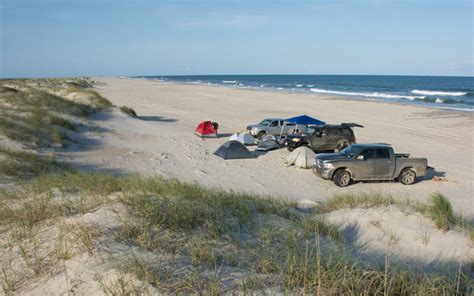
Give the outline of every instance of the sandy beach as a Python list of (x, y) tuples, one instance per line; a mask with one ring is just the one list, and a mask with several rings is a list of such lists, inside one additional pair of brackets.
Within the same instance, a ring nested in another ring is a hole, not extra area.
[[(63, 158), (90, 169), (98, 168), (117, 173), (133, 172), (148, 175), (161, 175), (218, 187), (228, 190), (243, 191), (268, 195), (284, 199), (321, 201), (336, 194), (366, 192), (389, 194), (397, 198), (408, 198), (425, 202), (433, 192), (439, 191), (449, 197), (454, 209), (470, 219), (474, 218), (473, 181), (473, 112), (463, 112), (368, 101), (349, 100), (319, 95), (261, 91), (231, 87), (184, 84), (137, 79), (95, 78), (103, 84), (95, 88), (115, 105), (132, 107), (139, 115), (138, 119), (131, 118), (124, 114), (98, 115), (93, 118), (94, 124), (112, 133), (104, 133), (62, 154)], [(429, 165), (436, 169), (411, 187), (394, 182), (358, 183), (346, 188), (338, 188), (332, 182), (320, 179), (307, 170), (285, 167), (284, 162), (289, 153), (286, 149), (269, 152), (254, 159), (225, 161), (212, 154), (233, 133), (244, 129), (248, 125), (269, 117), (287, 118), (305, 113), (330, 123), (355, 122), (366, 127), (354, 129), (358, 143), (391, 143), (397, 152), (408, 152), (414, 157), (427, 157)], [(201, 120), (214, 120), (220, 124), (219, 138), (202, 139), (192, 134), (196, 126)], [(432, 181), (433, 176), (440, 176), (443, 181)]]

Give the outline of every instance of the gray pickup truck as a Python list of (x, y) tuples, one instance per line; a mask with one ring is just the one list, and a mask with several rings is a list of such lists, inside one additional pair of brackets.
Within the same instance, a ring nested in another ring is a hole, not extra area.
[(340, 187), (348, 186), (353, 181), (397, 180), (403, 184), (408, 185), (415, 183), (417, 177), (426, 175), (428, 167), (426, 158), (410, 158), (408, 154), (397, 154), (389, 144), (354, 144), (344, 149), (338, 153), (329, 153), (317, 155), (313, 167), (313, 172), (325, 179), (333, 180), (336, 185)]

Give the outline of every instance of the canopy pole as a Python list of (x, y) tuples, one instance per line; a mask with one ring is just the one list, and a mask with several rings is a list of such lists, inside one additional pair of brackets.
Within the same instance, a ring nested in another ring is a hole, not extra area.
[(284, 121), (284, 123), (281, 129), (280, 136), (280, 143), (282, 140), (282, 136), (283, 130), (286, 125), (286, 121)]

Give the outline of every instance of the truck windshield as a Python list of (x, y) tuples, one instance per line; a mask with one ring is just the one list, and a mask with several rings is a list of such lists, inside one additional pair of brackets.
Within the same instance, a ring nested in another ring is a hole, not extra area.
[(267, 126), (271, 123), (271, 120), (266, 119), (262, 121), (261, 120), (260, 125)]
[(313, 127), (306, 127), (304, 131), (304, 133), (308, 135), (311, 135), (317, 130)]
[(354, 156), (355, 155), (359, 154), (363, 149), (362, 147), (353, 146), (349, 146), (341, 151), (340, 154), (341, 154), (349, 158)]

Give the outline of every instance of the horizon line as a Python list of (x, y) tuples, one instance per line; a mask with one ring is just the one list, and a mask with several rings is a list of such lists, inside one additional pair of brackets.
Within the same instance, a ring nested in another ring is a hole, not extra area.
[(463, 75), (453, 75), (445, 74), (441, 75), (427, 74), (320, 74), (283, 73), (272, 73), (274, 74), (266, 73), (241, 73), (237, 74), (233, 73), (229, 73), (225, 74), (158, 74), (136, 75), (117, 74), (105, 75), (62, 75), (40, 76), (22, 76), (10, 77), (0, 76), (0, 80), (27, 79), (43, 79), (56, 78), (54, 79), (63, 78), (88, 77), (126, 77), (130, 78), (151, 77), (177, 77), (210, 76), (375, 76), (398, 77), (445, 77), (468, 78), (474, 78), (474, 74), (469, 76)]

